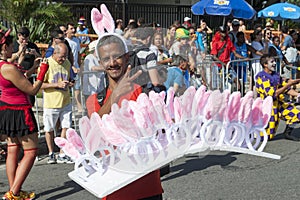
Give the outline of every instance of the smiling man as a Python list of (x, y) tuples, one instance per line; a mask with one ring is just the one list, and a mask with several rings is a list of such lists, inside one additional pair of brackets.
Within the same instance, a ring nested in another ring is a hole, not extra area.
[[(106, 87), (102, 92), (89, 96), (86, 103), (89, 117), (93, 112), (97, 112), (101, 117), (105, 114), (110, 113), (112, 104), (116, 103), (120, 106), (123, 99), (132, 100), (136, 100), (139, 94), (142, 93), (142, 87), (134, 83), (134, 81), (143, 71), (138, 71), (130, 77), (130, 73), (129, 58), (128, 50), (124, 40), (116, 34), (109, 34), (102, 37), (99, 41), (96, 48), (97, 54), (101, 64), (105, 70), (107, 82)], [(125, 199), (141, 199), (162, 200), (162, 190), (159, 170), (155, 170), (141, 178), (102, 199), (108, 200)]]
[(274, 137), (276, 133), (280, 119), (286, 121), (287, 126), (284, 134), (286, 139), (300, 141), (300, 138), (297, 138), (291, 134), (294, 128), (295, 124), (300, 122), (300, 111), (291, 102), (287, 102), (284, 95), (287, 94), (292, 96), (296, 96), (299, 103), (300, 94), (294, 90), (290, 87), (299, 83), (300, 79), (290, 79), (286, 82), (276, 71), (276, 62), (274, 57), (267, 55), (263, 55), (260, 60), (260, 63), (263, 67), (263, 71), (259, 72), (255, 78), (256, 80), (256, 90), (259, 96), (264, 99), (270, 95), (273, 99), (273, 105), (272, 114), (266, 131), (270, 140)]

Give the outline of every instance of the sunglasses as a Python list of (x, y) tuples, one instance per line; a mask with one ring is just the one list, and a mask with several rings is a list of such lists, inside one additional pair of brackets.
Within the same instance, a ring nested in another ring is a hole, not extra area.
[(66, 38), (62, 37), (59, 37), (57, 38), (54, 39), (64, 40)]

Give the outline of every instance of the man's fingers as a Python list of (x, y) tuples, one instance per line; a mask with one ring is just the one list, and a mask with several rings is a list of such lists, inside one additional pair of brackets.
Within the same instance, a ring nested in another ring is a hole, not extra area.
[(140, 70), (137, 72), (129, 78), (129, 81), (133, 81), (137, 78), (142, 74), (142, 70)]

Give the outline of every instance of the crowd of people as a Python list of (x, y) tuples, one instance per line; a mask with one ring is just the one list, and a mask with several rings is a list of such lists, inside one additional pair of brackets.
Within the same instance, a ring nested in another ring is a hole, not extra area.
[[(156, 23), (147, 24), (145, 18), (131, 19), (125, 28), (122, 19), (116, 20), (114, 33), (109, 36), (96, 40), (88, 35), (91, 31), (88, 27), (84, 17), (80, 17), (77, 25), (70, 23), (59, 25), (50, 32), (51, 39), (48, 48), (44, 54), (45, 59), (41, 62), (42, 57), (39, 48), (33, 43), (29, 41), (30, 33), (28, 27), (21, 27), (18, 31), (16, 41), (9, 35), (9, 31), (0, 31), (0, 116), (0, 137), (7, 140), (7, 152), (6, 167), (10, 190), (4, 195), (4, 199), (32, 199), (36, 195), (32, 192), (24, 192), (21, 187), (31, 169), (37, 152), (38, 144), (37, 124), (31, 108), (34, 104), (34, 97), (41, 88), (43, 92), (43, 121), (46, 140), (49, 154), (47, 163), (73, 163), (72, 159), (61, 150), (57, 156), (55, 152), (54, 139), (54, 132), (57, 128), (61, 129), (61, 137), (66, 137), (66, 130), (72, 127), (72, 118), (73, 112), (70, 91), (73, 87), (77, 113), (82, 113), (86, 112), (89, 117), (92, 112), (96, 112), (101, 116), (110, 112), (112, 103), (120, 104), (123, 99), (135, 100), (140, 93), (152, 91), (158, 92), (166, 91), (172, 86), (175, 91), (175, 95), (180, 96), (192, 84), (191, 77), (200, 74), (200, 84), (194, 86), (198, 87), (202, 84), (208, 86), (215, 86), (210, 82), (211, 77), (225, 72), (225, 66), (233, 60), (243, 60), (229, 66), (228, 72), (231, 76), (232, 81), (237, 85), (237, 90), (245, 91), (245, 84), (250, 76), (255, 83), (253, 87), (260, 98), (273, 97), (274, 104), (272, 114), (267, 130), (270, 140), (274, 137), (280, 119), (286, 120), (288, 126), (284, 132), (285, 138), (297, 141), (300, 139), (291, 134), (295, 124), (300, 122), (300, 112), (294, 104), (300, 102), (300, 94), (296, 87), (300, 82), (300, 75), (293, 66), (299, 66), (298, 59), (299, 52), (297, 31), (282, 27), (282, 35), (274, 35), (272, 24), (256, 25), (250, 39), (246, 37), (246, 28), (242, 20), (235, 19), (229, 22), (227, 26), (216, 27), (214, 32), (203, 19), (197, 24), (192, 22), (190, 17), (185, 17), (181, 25), (178, 20), (166, 30)], [(159, 170), (158, 169), (120, 190), (108, 196), (107, 199), (117, 199), (130, 191), (133, 199), (162, 199), (162, 190), (159, 177)], [(211, 75), (207, 77), (207, 70), (200, 64), (209, 58), (212, 66)], [(150, 180), (155, 186), (150, 189), (145, 186)], [(24, 149), (24, 154), (19, 163), (20, 148)], [(290, 76), (282, 76), (283, 72), (290, 71)], [(34, 83), (32, 73), (37, 73), (37, 77)], [(88, 54), (85, 58), (83, 52)], [(285, 99), (291, 96), (290, 100)]]

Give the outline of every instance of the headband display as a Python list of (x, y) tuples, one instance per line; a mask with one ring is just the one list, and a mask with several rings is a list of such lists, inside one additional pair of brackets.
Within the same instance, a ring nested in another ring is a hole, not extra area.
[[(101, 13), (97, 8), (93, 8), (91, 12), (91, 18), (92, 26), (94, 30), (98, 36), (98, 40), (97, 45), (98, 47), (99, 42), (103, 37), (108, 36), (115, 36), (119, 38), (122, 42), (124, 46), (125, 50), (125, 54), (126, 53), (128, 52), (128, 48), (124, 39), (124, 38), (119, 35), (115, 33), (114, 34), (115, 28), (115, 23), (113, 18), (107, 8), (105, 4), (101, 4), (100, 7)], [(98, 48), (96, 48), (96, 53), (98, 58), (100, 58), (99, 55)]]
[[(97, 113), (93, 113), (90, 119), (84, 117), (80, 119), (80, 136), (72, 129), (67, 130), (67, 139), (61, 138), (55, 138), (55, 142), (66, 154), (75, 160), (75, 170), (69, 173), (69, 177), (96, 196), (101, 198), (121, 188), (155, 170), (179, 158), (188, 154), (200, 153), (208, 150), (237, 152), (275, 159), (279, 160), (280, 156), (262, 152), (267, 143), (268, 137), (265, 130), (271, 115), (273, 101), (271, 96), (263, 100), (261, 98), (253, 99), (253, 92), (248, 92), (243, 98), (239, 92), (230, 93), (227, 89), (222, 94), (219, 90), (211, 91), (206, 91), (206, 87), (202, 86), (197, 90), (193, 87), (189, 87), (182, 96), (174, 98), (174, 89), (170, 88), (166, 96), (165, 92), (158, 93), (150, 92), (149, 96), (141, 93), (136, 101), (123, 100), (120, 108), (116, 103), (112, 107), (112, 111), (101, 118)], [(263, 139), (259, 134), (263, 133)]]

